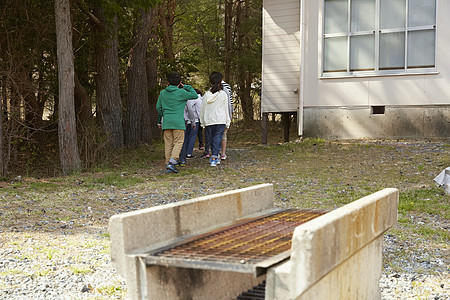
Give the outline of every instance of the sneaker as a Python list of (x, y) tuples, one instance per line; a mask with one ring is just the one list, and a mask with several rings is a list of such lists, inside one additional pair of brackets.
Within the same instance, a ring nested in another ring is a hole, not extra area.
[(186, 162), (179, 162), (177, 166), (180, 167), (185, 167), (186, 166)]
[(206, 147), (202, 146), (198, 148), (200, 149), (198, 150), (204, 151), (206, 149), (204, 148)]
[(191, 154), (187, 154), (186, 157), (188, 159), (195, 158), (196, 156)]
[(167, 173), (168, 172), (172, 172), (177, 173), (179, 172), (175, 166), (173, 164), (169, 163), (166, 168)]
[(210, 158), (210, 154), (208, 153), (202, 153), (204, 154), (200, 157), (203, 158)]
[(223, 154), (221, 156), (221, 160), (226, 160), (227, 159), (227, 155)]
[(216, 159), (212, 159), (210, 163), (211, 168), (212, 167), (216, 167), (217, 165), (217, 160)]

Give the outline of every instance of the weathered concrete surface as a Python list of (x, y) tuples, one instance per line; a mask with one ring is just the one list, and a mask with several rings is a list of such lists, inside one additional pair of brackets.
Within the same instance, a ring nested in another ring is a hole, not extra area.
[(326, 214), (300, 226), (294, 231), (290, 261), (270, 270), (267, 276), (266, 299), (277, 299), (282, 300), (299, 299), (380, 299), (379, 281), (382, 268), (381, 262), (382, 256), (382, 235), (397, 221), (398, 195), (398, 189), (386, 189), (358, 200)]
[(303, 299), (328, 299), (357, 300), (361, 299), (372, 300), (377, 300), (381, 299), (381, 292), (379, 286), (379, 280), (382, 274), (382, 248), (383, 238), (379, 237), (358, 251), (349, 259), (330, 271), (329, 273), (298, 297), (293, 299), (305, 300)]
[(252, 274), (207, 270), (156, 266), (147, 268), (147, 286), (148, 296), (142, 299), (161, 300), (193, 299), (198, 300), (228, 300), (236, 298), (239, 294), (255, 286), (264, 280), (264, 276), (257, 278)]
[(385, 106), (385, 114), (371, 114), (371, 110), (370, 106), (358, 107), (330, 107), (324, 108), (304, 107), (304, 131), (303, 133), (305, 137), (318, 137), (328, 139), (380, 138), (450, 138), (450, 106), (437, 106)]
[[(111, 254), (112, 262), (117, 271), (126, 279), (129, 288), (128, 295), (129, 299), (179, 299), (188, 299), (183, 297), (177, 298), (177, 288), (170, 289), (165, 282), (175, 282), (172, 278), (179, 278), (184, 271), (180, 269), (180, 274), (165, 273), (160, 279), (156, 280), (161, 272), (159, 267), (147, 267), (141, 263), (137, 255), (162, 246), (172, 243), (185, 236), (204, 233), (223, 226), (229, 225), (241, 219), (274, 211), (272, 184), (264, 184), (247, 188), (211, 195), (190, 200), (136, 211), (113, 216), (110, 220), (109, 227), (111, 242)], [(153, 282), (164, 283), (165, 296), (169, 291), (174, 290), (173, 298), (158, 298), (153, 292), (149, 293), (141, 282), (150, 282), (151, 277)], [(234, 280), (241, 280), (242, 276), (232, 275), (223, 275)], [(252, 288), (254, 281), (242, 280), (243, 282), (247, 282), (247, 288)], [(197, 277), (205, 278), (212, 275), (203, 274)], [(229, 280), (222, 284), (230, 284)]]
[(292, 268), (291, 259), (282, 263), (275, 267), (268, 269), (266, 276), (266, 282), (265, 299), (283, 299), (287, 300), (290, 299), (289, 290), (291, 287), (291, 272)]

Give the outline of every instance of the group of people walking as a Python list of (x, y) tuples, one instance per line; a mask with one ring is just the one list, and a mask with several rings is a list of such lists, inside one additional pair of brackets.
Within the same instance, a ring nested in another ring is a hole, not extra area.
[[(232, 94), (230, 85), (223, 81), (223, 75), (219, 72), (212, 72), (209, 77), (210, 89), (202, 96), (200, 91), (187, 84), (182, 83), (180, 73), (172, 72), (167, 76), (168, 86), (160, 94), (156, 106), (158, 113), (158, 127), (163, 130), (165, 150), (166, 171), (178, 173), (178, 166), (186, 166), (186, 158), (192, 158), (196, 140), (199, 135), (199, 147), (204, 150), (202, 157), (209, 158), (210, 165), (214, 167), (218, 165), (220, 161), (226, 159), (227, 133), (232, 118), (233, 106)], [(204, 128), (204, 145), (202, 144), (203, 130)]]

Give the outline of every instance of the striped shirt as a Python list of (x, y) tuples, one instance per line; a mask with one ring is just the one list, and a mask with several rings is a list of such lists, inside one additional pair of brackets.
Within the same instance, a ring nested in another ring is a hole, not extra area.
[(223, 90), (225, 91), (228, 97), (229, 101), (228, 105), (229, 107), (230, 120), (232, 119), (233, 107), (233, 99), (231, 87), (229, 84), (224, 81), (220, 82), (222, 83)]

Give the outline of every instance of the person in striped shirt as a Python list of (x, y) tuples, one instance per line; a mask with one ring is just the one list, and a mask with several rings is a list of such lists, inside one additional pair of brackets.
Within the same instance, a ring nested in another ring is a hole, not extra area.
[[(228, 104), (230, 117), (230, 120), (232, 120), (233, 106), (233, 100), (231, 86), (223, 80), (222, 79), (222, 83), (223, 89), (227, 94), (229, 102)], [(221, 159), (224, 160), (227, 158), (226, 152), (227, 142), (227, 132), (229, 128), (230, 127), (226, 128), (223, 134), (223, 136), (221, 144)]]

